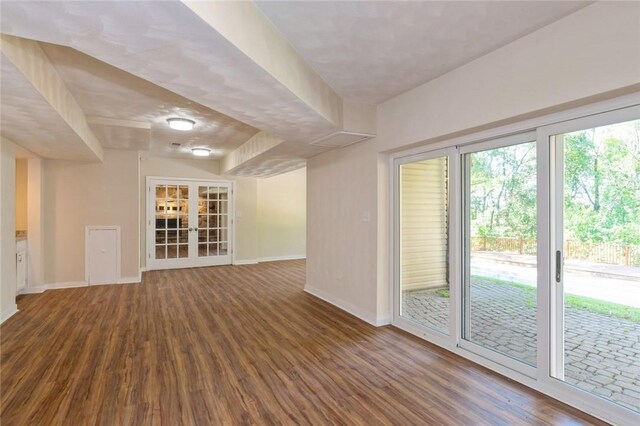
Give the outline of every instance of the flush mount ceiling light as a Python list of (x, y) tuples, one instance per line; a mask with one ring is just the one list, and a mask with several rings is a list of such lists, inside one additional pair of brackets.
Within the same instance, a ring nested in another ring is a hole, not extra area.
[(181, 118), (170, 118), (166, 120), (172, 129), (185, 131), (192, 130), (195, 125), (195, 121), (189, 119)]
[(196, 156), (209, 156), (211, 152), (211, 150), (206, 148), (192, 148), (192, 154)]

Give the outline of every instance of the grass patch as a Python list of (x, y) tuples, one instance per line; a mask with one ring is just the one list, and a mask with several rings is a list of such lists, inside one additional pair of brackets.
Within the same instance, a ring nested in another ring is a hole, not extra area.
[[(583, 310), (593, 313), (602, 314), (631, 321), (636, 323), (640, 323), (640, 309), (623, 305), (577, 295), (565, 294), (565, 306)], [(471, 277), (500, 284), (518, 288), (535, 298), (536, 288), (522, 284), (504, 280), (481, 276), (473, 276)]]
[(436, 290), (436, 293), (439, 297), (448, 298), (450, 297), (450, 293), (448, 289), (440, 289)]

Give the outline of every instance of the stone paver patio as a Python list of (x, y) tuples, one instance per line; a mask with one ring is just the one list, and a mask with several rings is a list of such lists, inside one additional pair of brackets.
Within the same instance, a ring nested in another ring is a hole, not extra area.
[[(640, 324), (630, 321), (567, 306), (565, 310), (565, 381), (578, 387), (602, 396), (634, 410), (640, 411)], [(501, 352), (534, 366), (536, 357), (536, 302), (533, 292), (518, 287), (501, 284), (474, 277), (471, 292), (470, 333), (471, 341)], [(435, 290), (404, 291), (403, 298), (402, 315), (430, 327), (443, 331), (447, 329), (450, 298), (439, 296)]]

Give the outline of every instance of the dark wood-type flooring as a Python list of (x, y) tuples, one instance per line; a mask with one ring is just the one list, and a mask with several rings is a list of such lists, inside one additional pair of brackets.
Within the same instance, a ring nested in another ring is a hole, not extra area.
[(598, 420), (392, 327), (375, 328), (304, 292), (305, 261), (289, 261), (253, 265), (145, 272), (143, 283), (58, 290), (18, 298), (19, 312), (1, 326), (1, 425), (114, 425), (118, 424), (215, 425), (257, 424), (438, 425), (598, 424)]

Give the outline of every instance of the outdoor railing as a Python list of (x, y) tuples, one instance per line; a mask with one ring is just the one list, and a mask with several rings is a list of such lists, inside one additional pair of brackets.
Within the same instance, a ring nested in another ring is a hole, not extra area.
[[(564, 254), (566, 259), (587, 261), (597, 263), (631, 266), (640, 266), (640, 246), (611, 243), (593, 243), (574, 241), (566, 241), (564, 245)], [(476, 251), (500, 252), (533, 255), (536, 255), (536, 240), (513, 237), (471, 237), (471, 250)]]

